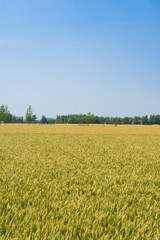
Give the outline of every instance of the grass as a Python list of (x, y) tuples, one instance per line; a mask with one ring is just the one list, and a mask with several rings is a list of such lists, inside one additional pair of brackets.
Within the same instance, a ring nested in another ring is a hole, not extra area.
[(160, 126), (117, 126), (91, 125), (87, 126), (69, 125), (11, 125), (0, 125), (0, 239), (105, 239), (103, 240), (112, 239), (148, 239), (160, 239)]

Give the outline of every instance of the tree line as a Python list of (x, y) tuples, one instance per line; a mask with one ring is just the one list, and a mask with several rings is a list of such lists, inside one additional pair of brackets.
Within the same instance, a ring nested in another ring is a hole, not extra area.
[(26, 112), (25, 117), (19, 117), (14, 115), (9, 112), (8, 106), (2, 105), (0, 107), (0, 123), (34, 123), (51, 124), (55, 124), (53, 123), (60, 124), (111, 124), (116, 124), (114, 125), (121, 124), (134, 124), (138, 125), (142, 124), (145, 125), (160, 124), (160, 115), (151, 115), (148, 117), (147, 115), (140, 117), (141, 116), (130, 117), (126, 117), (122, 118), (118, 117), (102, 117), (94, 115), (89, 112), (88, 114), (77, 114), (63, 115), (59, 115), (55, 118), (57, 119), (51, 118), (47, 118), (44, 114), (39, 121), (38, 119), (37, 121), (37, 117), (33, 112), (31, 105), (27, 108)]
[(33, 112), (31, 105), (27, 108), (26, 112), (25, 117), (21, 117), (11, 114), (8, 108), (8, 106), (2, 105), (0, 107), (0, 123), (46, 123), (51, 124), (55, 123), (55, 119), (51, 118), (47, 118), (43, 115), (41, 119), (42, 120), (37, 120), (37, 117)]
[(160, 124), (160, 115), (150, 115), (149, 117), (146, 115), (142, 117), (137, 116), (133, 117), (126, 117), (122, 118), (118, 117), (104, 117), (96, 116), (90, 113), (86, 115), (85, 114), (81, 114), (65, 115), (57, 116), (56, 121), (56, 123), (63, 123), (82, 124), (84, 123), (85, 124), (91, 123), (96, 124), (116, 124), (114, 125), (121, 124), (133, 124), (137, 125), (144, 124), (142, 125)]

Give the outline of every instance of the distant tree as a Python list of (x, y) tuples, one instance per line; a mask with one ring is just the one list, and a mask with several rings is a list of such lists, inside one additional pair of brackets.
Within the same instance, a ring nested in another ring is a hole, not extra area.
[(24, 121), (23, 117), (17, 117), (17, 123), (24, 123)]
[(90, 123), (94, 123), (95, 120), (94, 115), (93, 113), (92, 115), (90, 111), (87, 116), (87, 123), (89, 124)]
[(5, 123), (9, 123), (11, 120), (11, 115), (8, 109), (8, 107), (9, 106), (1, 105), (0, 110), (0, 121), (4, 121)]
[(14, 115), (12, 115), (12, 121), (10, 122), (15, 123), (17, 122), (17, 117)]
[(140, 124), (141, 120), (141, 118), (137, 116), (136, 115), (133, 119), (133, 124)]
[(155, 124), (160, 124), (160, 115), (156, 115), (155, 118)]
[[(105, 122), (105, 118), (103, 117), (98, 117), (99, 119), (100, 124), (104, 124)], [(92, 123), (95, 122), (95, 118), (93, 114), (92, 117), (93, 115), (92, 119)]]
[(147, 116), (143, 116), (141, 119), (141, 124), (148, 124), (148, 116), (146, 115)]
[(34, 122), (36, 122), (37, 117), (35, 116), (37, 115), (33, 114), (32, 108), (30, 104), (28, 108), (27, 107), (26, 116), (26, 121), (28, 124)]
[(32, 116), (32, 122), (35, 123), (36, 121), (37, 117), (34, 113)]
[(47, 118), (48, 125), (49, 124), (54, 124), (56, 120), (52, 118)]
[(110, 124), (115, 124), (115, 119), (116, 118), (112, 117), (110, 119)]
[(68, 123), (69, 123), (73, 124), (71, 123), (75, 124), (78, 123), (78, 117), (75, 113), (74, 115), (69, 115), (68, 119)]
[(27, 123), (31, 123), (32, 121), (32, 116), (33, 114), (31, 105), (29, 105), (28, 109), (27, 107), (26, 116), (26, 121)]
[(128, 117), (124, 117), (123, 122), (125, 124), (129, 124), (130, 122), (130, 118)]
[(154, 124), (154, 115), (150, 115), (149, 120), (149, 124)]
[(100, 124), (101, 123), (99, 117), (97, 116), (95, 116), (95, 121), (93, 121), (97, 124)]
[(44, 124), (48, 123), (47, 120), (47, 118), (43, 115), (40, 121), (40, 123)]
[(106, 116), (105, 121), (106, 124), (110, 124), (111, 122), (110, 118), (108, 116), (107, 118)]
[(117, 124), (122, 124), (122, 121), (120, 117), (117, 117), (116, 122), (117, 120)]
[(18, 117), (14, 115), (12, 115), (11, 118), (11, 123), (23, 123), (24, 122), (23, 117)]

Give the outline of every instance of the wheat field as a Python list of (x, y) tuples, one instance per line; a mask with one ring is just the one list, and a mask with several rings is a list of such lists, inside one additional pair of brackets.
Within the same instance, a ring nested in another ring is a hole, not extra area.
[(137, 126), (87, 125), (46, 125), (8, 124), (6, 125), (0, 125), (0, 239), (63, 239), (67, 240), (74, 239), (101, 239), (105, 240), (112, 239), (141, 240), (160, 239), (160, 126)]

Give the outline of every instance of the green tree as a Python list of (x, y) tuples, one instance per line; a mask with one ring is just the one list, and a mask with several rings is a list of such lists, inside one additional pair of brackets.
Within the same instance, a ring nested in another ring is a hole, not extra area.
[(123, 120), (124, 125), (125, 124), (129, 124), (130, 122), (130, 118), (128, 117), (124, 117)]
[(155, 124), (160, 124), (160, 115), (156, 115), (155, 118)]
[(143, 116), (141, 119), (141, 124), (148, 124), (148, 116), (146, 115), (147, 116)]
[(27, 107), (26, 116), (26, 121), (28, 124), (34, 122), (36, 122), (37, 117), (35, 116), (37, 115), (33, 114), (32, 108), (30, 104), (28, 108)]
[(4, 121), (6, 123), (10, 122), (11, 118), (11, 115), (8, 109), (8, 106), (2, 105), (1, 104), (0, 111), (0, 121)]
[(42, 124), (46, 124), (47, 122), (47, 118), (43, 115), (40, 121)]
[(36, 121), (37, 117), (34, 113), (32, 116), (32, 122), (35, 123)]
[(136, 115), (133, 119), (133, 124), (140, 124), (141, 122), (141, 118), (137, 116)]
[(93, 113), (92, 115), (90, 111), (87, 116), (87, 123), (89, 124), (90, 123), (94, 123), (95, 120), (94, 115)]
[(54, 124), (56, 120), (52, 118), (47, 118), (47, 123), (50, 124)]

